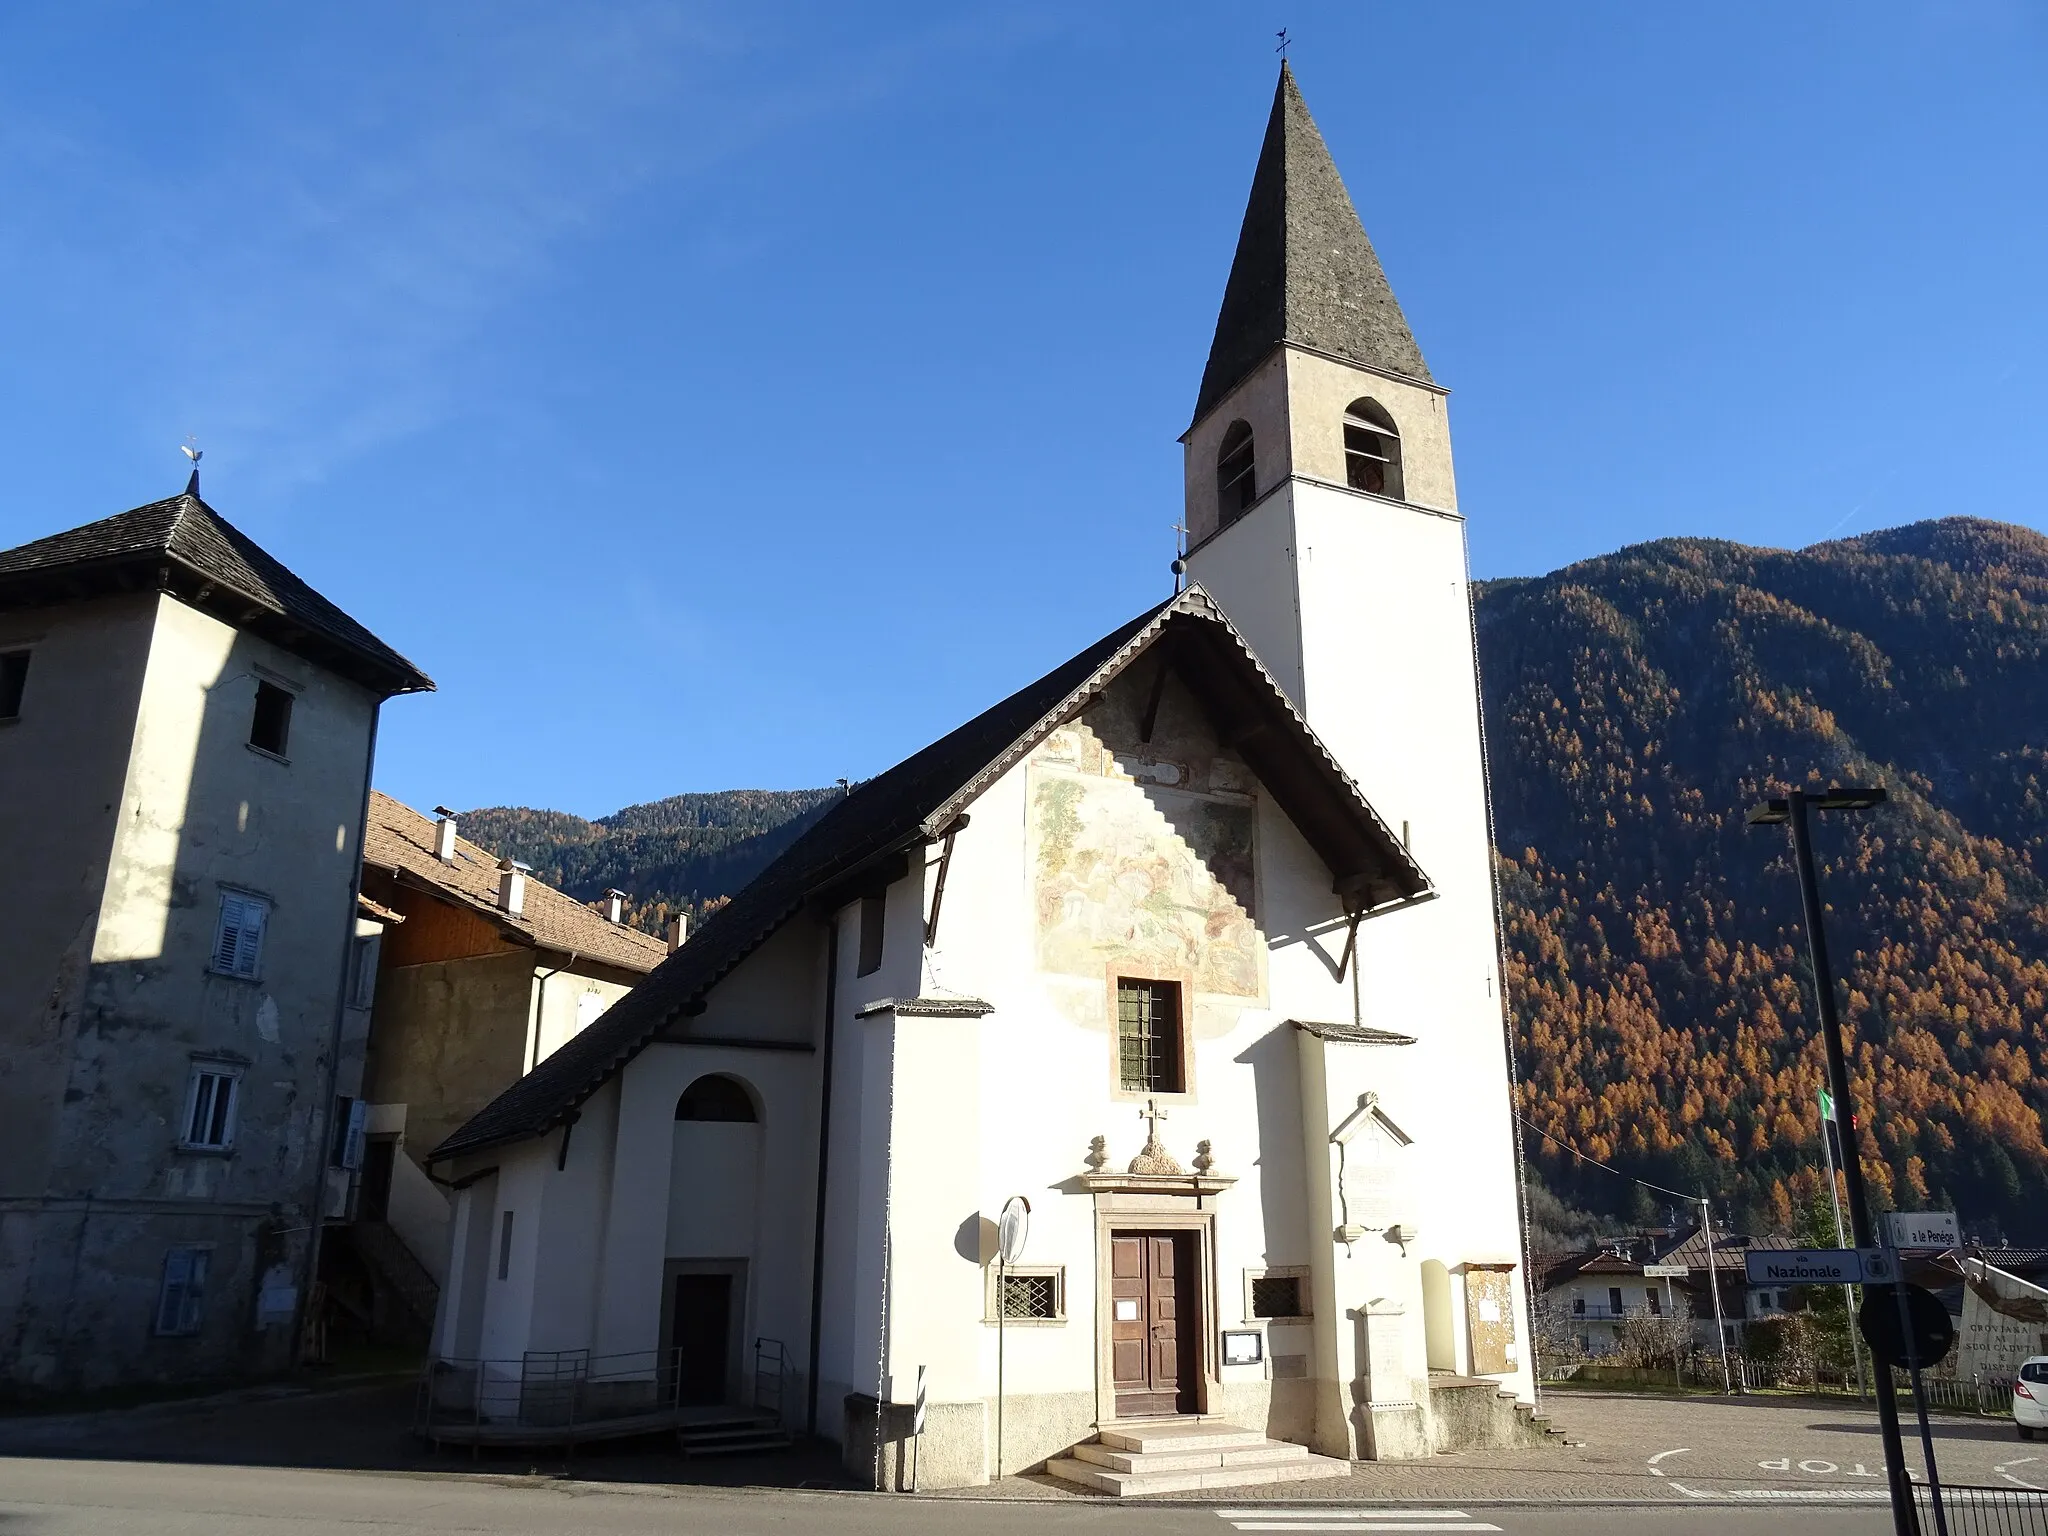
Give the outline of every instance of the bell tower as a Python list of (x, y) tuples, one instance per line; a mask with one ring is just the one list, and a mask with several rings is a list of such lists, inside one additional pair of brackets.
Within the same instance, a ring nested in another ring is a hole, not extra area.
[[(1430, 1367), (1474, 1374), (1480, 1297), (1459, 1276), (1508, 1269), (1516, 1345), (1505, 1375), (1528, 1384), (1527, 1328), (1490, 822), (1464, 520), (1458, 510), (1444, 388), (1433, 378), (1290, 68), (1283, 64), (1185, 449), (1186, 570), (1224, 610), (1382, 818), (1400, 834), (1433, 884), (1435, 899), (1359, 926), (1362, 1022), (1415, 1037), (1416, 1045), (1343, 1070), (1392, 1100), (1441, 1184), (1414, 1251), (1454, 1281), (1430, 1308)], [(1345, 1108), (1332, 1077), (1331, 1113)]]

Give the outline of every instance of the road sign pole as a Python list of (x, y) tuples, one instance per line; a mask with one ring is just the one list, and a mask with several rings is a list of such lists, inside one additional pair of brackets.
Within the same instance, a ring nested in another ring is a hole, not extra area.
[[(1795, 788), (1787, 796), (1787, 810), (1811, 957), (1816, 1010), (1823, 1038), (1831, 1092), (1842, 1129), (1842, 1168), (1855, 1244), (1859, 1249), (1876, 1245), (1858, 1151), (1849, 1137), (1855, 1118), (1838, 1015), (1811, 846), (1807, 795)], [(1876, 1400), (1896, 1536), (1919, 1536), (1919, 1523), (1905, 1463), (1895, 1394), (1888, 1365), (1880, 1363), (1875, 1372)]]
[[(1848, 1246), (1836, 1173), (1833, 1138), (1839, 1131), (1837, 1103), (1828, 1093), (1820, 1095), (1826, 1112), (1822, 1117), (1821, 1131), (1830, 1197), (1838, 1247)], [(1845, 1328), (1851, 1347), (1855, 1366), (1859, 1399), (1866, 1394), (1866, 1385), (1860, 1341), (1856, 1324), (1856, 1304), (1853, 1286), (1844, 1284)]]
[(1938, 1536), (1948, 1536), (1939, 1478), (1927, 1412), (1917, 1337), (1910, 1319), (1903, 1270), (1888, 1237), (1886, 1246), (1893, 1263), (1895, 1277), (1893, 1287), (1902, 1335)]
[(1709, 1200), (1702, 1198), (1702, 1232), (1706, 1253), (1708, 1282), (1714, 1305), (1715, 1323), (1724, 1384), (1724, 1395), (1733, 1392), (1727, 1344), (1727, 1331), (1724, 1323), (1718, 1261), (1714, 1246)]
[(996, 1306), (998, 1329), (998, 1386), (995, 1479), (999, 1482), (1003, 1476), (1005, 1383), (1004, 1378), (1005, 1352), (1005, 1319), (1008, 1301), (1006, 1281), (1007, 1266), (999, 1250), (997, 1262)]

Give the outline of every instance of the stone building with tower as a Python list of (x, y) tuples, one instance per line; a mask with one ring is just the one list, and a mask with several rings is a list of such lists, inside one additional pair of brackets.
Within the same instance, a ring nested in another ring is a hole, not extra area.
[(426, 677), (202, 501), (196, 471), (185, 493), (0, 553), (0, 1002), (0, 1394), (24, 1395), (263, 1375), (293, 1363), (320, 1221), (347, 1199), (349, 1099), (357, 1093), (364, 1014), (347, 984), (375, 927), (358, 915), (360, 837), (380, 709), (386, 698), (433, 687)]
[[(512, 1434), (573, 1398), (622, 1417), (758, 1411), (839, 1441), (862, 1477), (956, 1487), (1031, 1467), (1118, 1493), (1265, 1481), (1535, 1435), (1504, 1013), (1469, 588), (1442, 386), (1433, 380), (1290, 72), (1283, 68), (1186, 448), (1185, 586), (971, 721), (849, 793), (644, 982), (454, 1133), (432, 1156), (455, 1193), (451, 1251), (434, 1347), (445, 1401)], [(1029, 1238), (1015, 1266), (996, 1264), (996, 1219), (1012, 1196), (1030, 1204)], [(920, 1381), (925, 1431), (910, 1443)]]

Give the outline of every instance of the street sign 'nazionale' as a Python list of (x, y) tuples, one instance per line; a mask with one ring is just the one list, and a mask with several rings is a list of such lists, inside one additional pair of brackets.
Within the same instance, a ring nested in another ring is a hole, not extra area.
[(1747, 1252), (1746, 1259), (1747, 1278), (1752, 1285), (1774, 1285), (1888, 1283), (1895, 1278), (1891, 1262), (1881, 1249), (1790, 1249)]

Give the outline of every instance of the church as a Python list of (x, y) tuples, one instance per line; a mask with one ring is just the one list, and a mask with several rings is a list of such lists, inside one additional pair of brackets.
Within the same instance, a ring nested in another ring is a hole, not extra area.
[[(455, 1190), (449, 1263), (433, 1340), (441, 1393), (481, 1423), (544, 1419), (568, 1384), (622, 1418), (740, 1409), (840, 1443), (853, 1475), (878, 1487), (959, 1487), (1034, 1469), (1112, 1494), (1287, 1480), (1528, 1435), (1533, 1388), (1503, 985), (1464, 526), (1457, 505), (1445, 404), (1290, 70), (1283, 66), (1185, 447), (1185, 534), (1177, 593), (840, 800), (644, 981), (437, 1147), (433, 1172)], [(998, 1249), (1004, 1208), (1023, 1214), (1021, 1251)]]

